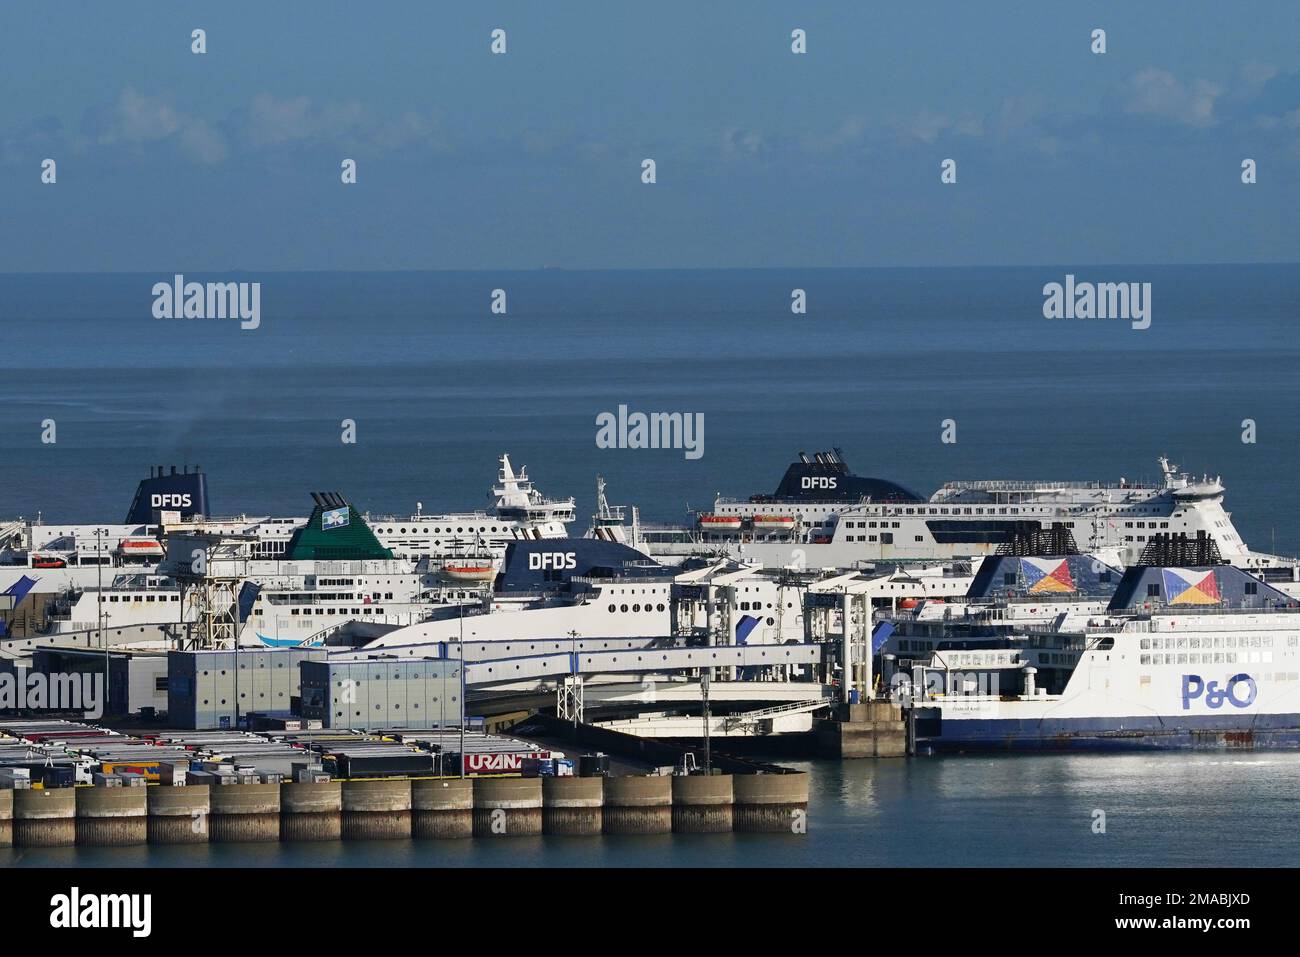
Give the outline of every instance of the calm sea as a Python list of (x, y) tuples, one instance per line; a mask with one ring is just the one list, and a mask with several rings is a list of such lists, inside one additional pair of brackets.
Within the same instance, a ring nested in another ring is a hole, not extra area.
[(0, 850), (0, 866), (374, 866), (645, 867), (668, 866), (856, 866), (1088, 866), (1092, 867), (1183, 866), (1294, 866), (1300, 858), (1300, 844), (1293, 823), (1300, 808), (1300, 754), (1199, 755), (1168, 753), (1152, 755), (1061, 755), (922, 758), (794, 765), (812, 770), (807, 832), (802, 835), (679, 835), (644, 837), (549, 837), (494, 840), (261, 844), (118, 848), (62, 848), (33, 851)]

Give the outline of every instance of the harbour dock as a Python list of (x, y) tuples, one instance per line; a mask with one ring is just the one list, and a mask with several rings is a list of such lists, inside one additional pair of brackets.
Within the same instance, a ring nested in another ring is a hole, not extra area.
[[(715, 767), (700, 769), (685, 761), (681, 770), (658, 762), (675, 760), (681, 750), (661, 742), (644, 742), (641, 748), (618, 743), (627, 735), (595, 728), (581, 730), (626, 752), (620, 760), (598, 751), (570, 759), (557, 750), (523, 738), (475, 733), (466, 739), (478, 755), (499, 755), (513, 770), (460, 776), (466, 755), (455, 755), (452, 773), (436, 773), (433, 748), (459, 740), (459, 730), (441, 737), (425, 731), (370, 734), (287, 733), (278, 737), (242, 732), (161, 732), (146, 740), (71, 722), (9, 723), (0, 744), (25, 747), (45, 773), (10, 763), (0, 777), (0, 845), (21, 848), (267, 842), (488, 839), (501, 837), (684, 834), (739, 832), (804, 833), (808, 800), (807, 773), (719, 756)], [(419, 756), (428, 759), (429, 774), (397, 770)], [(350, 766), (363, 769), (358, 776), (335, 777), (329, 771)], [(555, 722), (541, 727), (531, 718), (524, 730), (556, 732)]]

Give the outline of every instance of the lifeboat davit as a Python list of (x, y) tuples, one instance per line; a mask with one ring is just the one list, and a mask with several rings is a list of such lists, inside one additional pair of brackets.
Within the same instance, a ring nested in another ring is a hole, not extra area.
[(740, 517), (709, 514), (700, 516), (698, 521), (702, 530), (711, 531), (735, 531), (741, 528), (742, 521)]
[(755, 530), (774, 530), (785, 531), (793, 529), (797, 521), (793, 516), (773, 515), (755, 515), (752, 520), (752, 524)]
[(446, 576), (454, 580), (480, 582), (493, 580), (497, 573), (495, 565), (489, 561), (466, 561), (448, 563), (444, 565), (442, 570)]
[(165, 551), (160, 542), (154, 538), (125, 538), (119, 543), (118, 552), (125, 557), (136, 557), (161, 558), (165, 556)]

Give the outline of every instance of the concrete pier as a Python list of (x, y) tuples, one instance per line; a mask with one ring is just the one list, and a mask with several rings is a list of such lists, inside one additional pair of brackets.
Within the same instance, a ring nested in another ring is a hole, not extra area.
[(342, 837), (342, 786), (340, 782), (332, 781), (320, 783), (282, 783), (280, 792), (281, 840), (290, 842), (307, 841), (337, 841)]
[(147, 840), (147, 787), (75, 787), (76, 822), (76, 844), (91, 846), (128, 846), (145, 844)]
[(733, 825), (733, 782), (732, 775), (676, 775), (671, 778), (673, 799), (672, 818), (673, 831), (677, 833), (720, 833), (732, 831)]
[(73, 846), (76, 838), (76, 800), (74, 787), (57, 789), (26, 789), (13, 791), (13, 844), (17, 847)]
[(473, 834), (477, 837), (529, 836), (542, 834), (542, 817), (543, 797), (541, 780), (537, 778), (479, 778), (474, 780)]
[(440, 779), (426, 778), (412, 780), (412, 835), (417, 838), (448, 839), (468, 838), (473, 836), (474, 785), (472, 779)]
[(543, 833), (549, 835), (589, 836), (602, 834), (604, 796), (603, 789), (604, 777), (569, 777), (543, 777), (543, 801), (542, 824)]
[(901, 708), (888, 701), (871, 701), (858, 704), (841, 704), (837, 713), (833, 718), (821, 720), (816, 726), (818, 750), (825, 757), (844, 759), (902, 757), (907, 756), (907, 725)]
[(146, 788), (148, 809), (147, 836), (149, 844), (182, 844), (205, 843), (209, 842), (210, 785), (197, 785), (178, 787), (154, 785)]
[(280, 837), (280, 784), (230, 784), (210, 786), (210, 840), (214, 842), (265, 842), (278, 841)]
[(808, 775), (805, 771), (796, 773), (736, 775), (733, 779), (733, 825), (736, 832), (806, 833), (808, 794)]
[(0, 791), (0, 846), (36, 847), (78, 844), (108, 846), (226, 842), (312, 841), (564, 835), (710, 833), (731, 831), (806, 833), (808, 774), (773, 772), (733, 775), (582, 777), (393, 778), (307, 783), (75, 788)]
[(0, 847), (8, 847), (13, 845), (13, 790), (0, 790)]
[(621, 776), (603, 778), (604, 793), (603, 834), (666, 834), (672, 831), (672, 813), (673, 801), (672, 778), (668, 776)]
[(381, 779), (343, 781), (342, 786), (342, 837), (346, 840), (405, 839), (412, 837), (412, 781), (407, 778), (385, 778)]

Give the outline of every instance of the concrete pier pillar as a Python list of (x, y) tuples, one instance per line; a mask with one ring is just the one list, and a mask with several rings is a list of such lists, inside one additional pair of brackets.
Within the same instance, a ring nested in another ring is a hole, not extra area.
[(348, 840), (409, 839), (412, 835), (412, 782), (406, 778), (385, 778), (366, 780), (344, 781), (342, 785), (342, 838)]
[(287, 842), (310, 841), (335, 841), (341, 839), (342, 817), (342, 789), (340, 781), (305, 783), (284, 782), (280, 785), (281, 840)]
[(531, 836), (541, 834), (543, 798), (541, 780), (537, 778), (479, 778), (474, 780), (473, 834), (477, 837)]
[(673, 797), (671, 776), (632, 776), (604, 777), (603, 834), (671, 834)]
[(672, 817), (673, 831), (677, 833), (719, 833), (732, 831), (733, 825), (733, 784), (731, 775), (676, 775), (671, 778), (673, 801)]
[(736, 775), (733, 780), (733, 810), (734, 828), (737, 832), (806, 833), (806, 821), (808, 798), (808, 774), (804, 772), (783, 774), (752, 774)]
[(473, 781), (469, 779), (438, 779), (428, 778), (412, 780), (412, 833), (415, 838), (454, 839), (467, 838), (473, 836)]
[(210, 841), (222, 843), (245, 842), (278, 842), (280, 835), (280, 784), (230, 784), (210, 786)]
[(13, 845), (13, 790), (3, 789), (0, 793), (0, 847), (8, 847)]
[(13, 791), (13, 844), (17, 847), (73, 846), (76, 836), (76, 801), (74, 788), (55, 789), (25, 789)]
[(149, 844), (181, 844), (208, 843), (210, 835), (210, 785), (172, 786), (158, 786), (146, 787), (148, 808), (147, 837)]
[(603, 817), (603, 776), (597, 777), (543, 777), (543, 805), (542, 822), (544, 834), (577, 836), (598, 835), (602, 833)]
[(92, 846), (128, 846), (145, 844), (147, 840), (147, 787), (81, 787), (75, 789), (76, 819), (76, 844)]
[(854, 705), (841, 705), (835, 717), (819, 721), (816, 725), (818, 748), (822, 756), (840, 759), (902, 757), (908, 753), (908, 730), (901, 708), (888, 701), (868, 701)]

